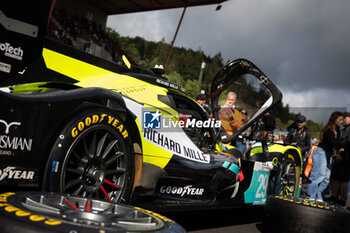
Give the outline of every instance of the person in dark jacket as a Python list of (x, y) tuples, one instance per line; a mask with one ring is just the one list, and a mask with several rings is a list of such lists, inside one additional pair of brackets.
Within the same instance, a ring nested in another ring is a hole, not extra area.
[(320, 135), (320, 142), (314, 150), (312, 157), (313, 161), (313, 166), (310, 175), (309, 179), (311, 182), (307, 188), (307, 192), (311, 199), (316, 199), (323, 200), (323, 192), (327, 187), (330, 181), (331, 165), (331, 161), (335, 151), (341, 148), (341, 144), (339, 138), (339, 129), (343, 122), (343, 113), (337, 111), (332, 113), (326, 126), (321, 130)]
[(289, 127), (288, 126), (288, 131), (289, 131), (287, 136), (285, 139), (284, 144), (297, 146), (301, 151), (303, 157), (303, 161), (305, 162), (309, 149), (310, 151), (311, 145), (311, 137), (309, 132), (306, 126), (306, 117), (302, 115), (299, 115), (294, 123)]
[(346, 206), (346, 196), (348, 185), (350, 165), (350, 113), (345, 111), (344, 116), (343, 127), (341, 128), (340, 137), (341, 142), (343, 146), (342, 149), (338, 150), (333, 159), (333, 166), (331, 172), (331, 196), (329, 201), (344, 207)]

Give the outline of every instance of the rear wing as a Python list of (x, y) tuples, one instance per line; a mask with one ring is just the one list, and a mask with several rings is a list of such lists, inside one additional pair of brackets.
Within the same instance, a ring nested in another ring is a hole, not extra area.
[[(43, 41), (46, 31), (49, 16), (55, 2), (55, 0), (38, 0), (34, 1), (14, 0), (9, 1), (2, 1), (0, 9), (0, 86), (5, 83), (11, 83), (11, 79), (15, 75), (24, 71), (26, 67), (42, 56)], [(24, 79), (23, 82), (27, 82)]]

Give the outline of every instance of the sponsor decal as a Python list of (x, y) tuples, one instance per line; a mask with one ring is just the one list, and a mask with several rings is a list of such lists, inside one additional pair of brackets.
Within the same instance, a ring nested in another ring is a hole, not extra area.
[(185, 88), (179, 85), (172, 83), (169, 82), (165, 80), (160, 79), (156, 79), (156, 82), (165, 86), (173, 88), (179, 90), (183, 92), (187, 91), (186, 90)]
[(14, 155), (12, 151), (6, 150), (0, 150), (0, 155), (2, 155), (9, 156)]
[(5, 130), (5, 134), (8, 134), (9, 132), (10, 127), (14, 125), (17, 125), (18, 126), (22, 124), (19, 122), (12, 122), (8, 124), (6, 121), (0, 119), (0, 123), (4, 124), (6, 128)]
[(3, 149), (11, 149), (15, 150), (19, 149), (23, 151), (25, 150), (30, 151), (31, 151), (32, 143), (32, 139), (21, 138), (17, 137), (12, 137), (5, 135), (0, 135), (0, 148)]
[(12, 213), (17, 216), (20, 217), (28, 217), (29, 220), (35, 222), (41, 222), (41, 221), (45, 224), (53, 226), (61, 224), (62, 222), (57, 220), (46, 218), (42, 216), (33, 214), (29, 212), (16, 207), (12, 205), (7, 203), (7, 198), (10, 196), (14, 195), (16, 193), (12, 193), (8, 192), (10, 193), (4, 193), (0, 194), (0, 208), (4, 208), (2, 209), (6, 212)]
[(52, 167), (51, 172), (53, 172), (57, 173), (59, 166), (59, 161), (53, 161), (52, 163)]
[(178, 155), (185, 158), (204, 163), (209, 163), (210, 159), (209, 155), (202, 152), (199, 149), (195, 148), (191, 148), (180, 143), (164, 135), (164, 134), (152, 129), (144, 129), (143, 134), (144, 138), (149, 141), (156, 144), (160, 147)]
[(261, 205), (265, 204), (267, 196), (268, 183), (270, 174), (270, 172), (273, 168), (273, 166), (271, 162), (262, 163), (260, 162), (255, 162), (254, 166), (253, 175), (249, 189), (244, 193), (245, 203), (251, 203), (254, 205)]
[[(206, 154), (201, 151), (191, 140), (181, 127), (176, 130), (165, 130), (161, 133), (162, 129), (154, 129), (150, 128), (146, 129), (142, 129), (143, 137), (144, 140), (158, 147), (168, 151), (168, 152), (175, 153), (177, 156), (197, 162), (204, 163), (210, 163), (210, 154)], [(127, 98), (122, 98), (125, 102), (127, 107), (137, 116), (140, 127), (142, 128), (144, 121), (143, 117), (143, 113), (145, 108), (141, 105)], [(149, 109), (146, 111), (150, 111)]]
[(74, 138), (78, 136), (78, 134), (88, 127), (98, 123), (105, 122), (110, 125), (114, 127), (121, 133), (124, 138), (128, 138), (128, 133), (123, 124), (121, 124), (119, 120), (114, 117), (107, 114), (103, 114), (97, 115), (98, 114), (90, 116), (87, 117), (83, 120), (77, 123), (75, 127), (72, 128), (71, 132), (71, 136)]
[(0, 71), (7, 73), (10, 73), (11, 69), (11, 65), (9, 64), (5, 64), (7, 63), (0, 62)]
[(13, 155), (12, 151), (9, 150), (12, 150), (31, 151), (32, 147), (32, 139), (25, 138), (19, 137), (15, 137), (8, 135), (10, 131), (10, 129), (21, 125), (21, 122), (12, 122), (8, 123), (0, 118), (0, 124), (3, 124), (5, 127), (5, 134), (7, 135), (1, 135), (0, 133), (0, 149), (4, 149), (5, 150), (0, 150), (0, 155)]
[(204, 188), (202, 188), (192, 187), (192, 185), (188, 185), (183, 187), (169, 186), (161, 186), (159, 192), (163, 194), (168, 194), (179, 195), (182, 197), (186, 195), (189, 196), (202, 196), (204, 192)]
[(143, 92), (146, 91), (146, 87), (149, 86), (145, 84), (143, 85), (138, 85), (134, 86), (124, 87), (119, 90), (123, 91), (121, 92), (126, 95), (135, 93), (139, 92)]
[(10, 43), (6, 42), (2, 43), (0, 41), (0, 51), (4, 52), (4, 55), (18, 60), (22, 60), (23, 56), (23, 49), (22, 51), (21, 47), (13, 47)]
[(24, 170), (20, 169), (16, 169), (16, 167), (7, 167), (3, 169), (0, 169), (0, 181), (1, 181), (5, 179), (18, 179), (33, 180), (34, 178), (35, 172), (33, 171)]
[(260, 164), (262, 165), (261, 166), (260, 168), (258, 164), (257, 166), (258, 167), (253, 169), (264, 171), (270, 171), (272, 170), (274, 166), (272, 162), (264, 162)]

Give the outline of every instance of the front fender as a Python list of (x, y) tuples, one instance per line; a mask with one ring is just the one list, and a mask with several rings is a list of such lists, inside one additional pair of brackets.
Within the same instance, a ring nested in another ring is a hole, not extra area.
[(261, 145), (262, 144), (256, 143), (245, 153), (245, 159), (252, 161), (270, 161), (277, 162), (274, 158), (280, 159), (281, 156), (286, 154), (288, 153), (292, 155), (297, 165), (298, 164), (302, 169), (302, 157), (301, 152), (297, 147), (289, 145), (275, 144), (269, 144), (268, 147), (269, 154), (268, 158), (265, 158), (263, 154), (263, 149)]

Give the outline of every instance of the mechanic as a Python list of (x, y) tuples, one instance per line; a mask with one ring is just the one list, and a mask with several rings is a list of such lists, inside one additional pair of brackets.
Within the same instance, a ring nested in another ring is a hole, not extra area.
[[(330, 183), (331, 191), (331, 196), (329, 200), (332, 204), (337, 204), (343, 207), (346, 207), (346, 196), (347, 192), (350, 168), (350, 112), (344, 112), (344, 119), (340, 134), (341, 143), (344, 145), (344, 150), (339, 150), (336, 154), (333, 159), (333, 166), (331, 172), (331, 185)], [(340, 196), (340, 199), (337, 197)]]
[(242, 116), (240, 112), (236, 107), (235, 105), (237, 98), (237, 96), (235, 92), (231, 91), (227, 94), (225, 105), (221, 106), (221, 108), (219, 111), (219, 120), (221, 121), (222, 125), (222, 126), (226, 132), (227, 135), (231, 136), (235, 133), (236, 133), (240, 126), (241, 126), (242, 120)]
[(312, 157), (313, 161), (313, 166), (310, 175), (309, 179), (311, 182), (307, 188), (307, 192), (311, 199), (318, 199), (323, 201), (323, 193), (327, 187), (329, 183), (331, 167), (331, 160), (333, 156), (336, 149), (340, 148), (339, 132), (339, 128), (343, 122), (343, 113), (336, 111), (331, 114), (331, 115), (327, 124), (321, 131), (319, 136), (320, 140), (319, 144), (314, 150)]
[(309, 132), (306, 126), (305, 127), (306, 123), (307, 120), (305, 116), (301, 115), (299, 115), (296, 119), (294, 123), (287, 128), (288, 132), (288, 134), (284, 142), (285, 145), (292, 145), (297, 147), (301, 150), (303, 161), (303, 163), (305, 163), (308, 153), (311, 147), (311, 137)]
[(198, 94), (196, 98), (197, 103), (209, 114), (211, 114), (211, 109), (209, 105), (207, 104), (206, 103), (206, 95), (204, 94)]

